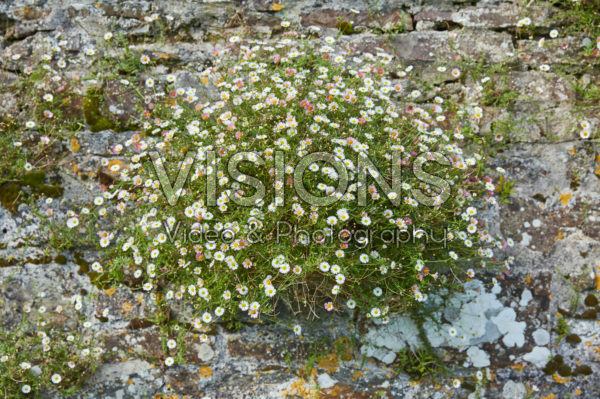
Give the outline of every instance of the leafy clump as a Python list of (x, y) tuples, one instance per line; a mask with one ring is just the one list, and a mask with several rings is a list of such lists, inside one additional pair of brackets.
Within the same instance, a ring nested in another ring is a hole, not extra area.
[(89, 125), (92, 132), (96, 132), (110, 129), (114, 127), (114, 123), (106, 117), (102, 115), (100, 107), (101, 107), (102, 95), (103, 93), (101, 89), (96, 87), (89, 87), (83, 102), (83, 111), (87, 124)]
[(418, 307), (433, 289), (449, 288), (477, 273), (472, 267), (508, 266), (496, 258), (492, 247), (506, 245), (486, 232), (484, 221), (477, 217), (480, 210), (496, 203), (494, 182), (484, 171), (482, 153), (462, 150), (462, 143), (469, 140), (483, 110), (469, 106), (457, 113), (446, 112), (443, 98), (437, 96), (431, 105), (417, 105), (422, 94), (419, 90), (408, 91), (388, 77), (390, 54), (349, 54), (329, 37), (318, 43), (287, 38), (270, 45), (239, 45), (235, 36), (230, 47), (215, 55), (214, 66), (198, 76), (205, 86), (215, 85), (214, 99), (199, 97), (196, 89), (174, 86), (174, 75), (145, 77), (145, 100), (152, 111), (139, 134), (133, 135), (122, 151), (129, 163), (110, 165), (110, 172), (119, 178), (86, 214), (72, 214), (67, 227), (85, 230), (91, 215), (118, 214), (117, 226), (97, 232), (105, 260), (99, 260), (94, 271), (152, 295), (172, 307), (192, 309), (189, 320), (200, 331), (215, 321), (274, 314), (278, 300), (304, 315), (358, 308), (373, 318), (387, 322), (389, 315)]
[[(25, 303), (21, 311), (22, 315), (0, 319), (2, 326), (0, 333), (0, 384), (3, 388), (3, 396), (9, 398), (17, 398), (30, 393), (39, 393), (43, 390), (57, 389), (64, 394), (73, 393), (81, 383), (95, 371), (103, 349), (95, 344), (90, 334), (83, 334), (92, 324), (78, 313), (83, 307), (84, 298), (80, 295), (73, 295), (67, 303), (50, 310), (42, 305), (34, 307), (29, 303)], [(72, 328), (80, 323), (85, 328)]]

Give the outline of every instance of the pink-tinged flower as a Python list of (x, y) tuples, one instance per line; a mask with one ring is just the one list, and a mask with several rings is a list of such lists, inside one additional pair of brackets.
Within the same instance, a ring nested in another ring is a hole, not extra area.
[(173, 90), (169, 92), (169, 96), (172, 98), (178, 97), (177, 96), (177, 92), (174, 90)]
[(209, 118), (210, 116), (210, 114), (208, 113), (203, 113), (202, 115), (202, 119), (204, 119), (204, 120)]
[(237, 131), (235, 134), (235, 138), (239, 140), (240, 139), (243, 137), (243, 133), (241, 131)]
[(327, 311), (332, 311), (334, 308), (333, 303), (331, 302), (326, 302), (324, 306)]
[(198, 261), (200, 261), (204, 259), (204, 256), (202, 252), (197, 252), (195, 256), (195, 259)]
[(111, 147), (111, 152), (116, 155), (120, 154), (121, 150), (122, 150), (122, 146), (120, 145), (115, 145)]
[(278, 54), (277, 53), (274, 57), (273, 62), (275, 63), (279, 63), (281, 58), (282, 57)]

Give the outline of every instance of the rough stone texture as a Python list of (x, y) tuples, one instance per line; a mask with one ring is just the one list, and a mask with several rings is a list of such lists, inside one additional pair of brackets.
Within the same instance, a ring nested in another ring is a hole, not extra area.
[[(517, 22), (521, 17), (521, 12), (518, 5), (513, 3), (502, 3), (498, 4), (491, 4), (480, 7), (467, 7), (457, 10), (426, 9), (413, 15), (416, 23), (425, 23), (432, 22), (432, 26), (436, 28), (455, 28), (459, 27), (474, 28), (499, 29), (515, 28)], [(527, 15), (532, 19), (532, 23), (536, 26), (547, 26), (550, 13), (547, 8), (529, 7)]]
[(527, 392), (525, 386), (519, 382), (509, 381), (505, 384), (502, 392), (505, 398), (522, 399), (526, 396)]
[[(0, 3), (0, 88), (16, 79), (22, 65), (31, 65), (49, 40), (68, 38), (66, 54), (76, 54), (98, 42), (97, 32), (122, 32), (135, 42), (134, 47), (161, 61), (160, 71), (176, 74), (178, 85), (196, 88), (200, 97), (212, 102), (216, 93), (214, 84), (201, 84), (191, 72), (210, 65), (210, 52), (223, 46), (223, 34), (244, 32), (265, 39), (281, 35), (281, 20), (290, 20), (302, 33), (317, 25), (317, 35), (337, 35), (338, 20), (352, 21), (357, 33), (343, 36), (338, 41), (349, 48), (375, 53), (379, 47), (395, 55), (398, 69), (415, 64), (424, 76), (435, 76), (444, 94), (455, 99), (468, 99), (474, 93), (463, 93), (459, 79), (435, 75), (438, 64), (483, 58), (486, 63), (508, 62), (512, 67), (506, 74), (507, 89), (520, 92), (511, 107), (484, 105), (481, 133), (498, 132), (500, 120), (511, 121), (508, 147), (489, 162), (505, 169), (516, 184), (508, 202), (489, 210), (492, 230), (515, 239), (513, 269), (497, 284), (489, 287), (474, 279), (440, 308), (431, 311), (438, 322), (425, 325), (428, 339), (450, 365), (465, 366), (464, 376), (472, 376), (476, 369), (489, 367), (495, 376), (485, 388), (484, 397), (525, 398), (530, 391), (534, 397), (600, 397), (598, 384), (600, 340), (599, 308), (571, 299), (595, 293), (600, 287), (600, 202), (598, 145), (579, 138), (578, 122), (586, 118), (596, 127), (600, 121), (598, 104), (582, 104), (568, 77), (577, 77), (582, 85), (600, 84), (599, 68), (586, 68), (577, 55), (594, 39), (574, 34), (539, 47), (538, 37), (516, 36), (518, 21), (524, 16), (531, 17), (535, 35), (544, 35), (557, 23), (547, 21), (557, 10), (521, 1), (379, 0), (375, 2), (356, 0), (325, 2), (317, 0), (282, 1), (284, 12), (276, 11), (274, 0), (222, 1), (40, 1), (5, 0)], [(185, 365), (162, 370), (131, 352), (162, 356), (157, 327), (141, 321), (155, 309), (126, 287), (109, 294), (96, 288), (77, 264), (73, 253), (66, 253), (66, 263), (45, 257), (35, 234), (40, 224), (24, 204), (15, 215), (0, 206), (0, 291), (2, 328), (11, 328), (25, 302), (53, 307), (75, 295), (92, 294), (97, 300), (82, 309), (104, 343), (108, 354), (103, 365), (76, 397), (115, 398), (151, 397), (156, 394), (219, 398), (257, 398), (304, 397), (319, 387), (322, 398), (353, 397), (428, 398), (467, 397), (470, 392), (428, 380), (415, 384), (398, 366), (398, 352), (417, 349), (421, 344), (416, 324), (404, 316), (393, 318), (388, 325), (353, 324), (348, 314), (320, 320), (310, 334), (336, 342), (348, 337), (359, 342), (315, 365), (316, 375), (302, 375), (309, 357), (309, 338), (291, 336), (289, 328), (270, 324), (246, 324), (235, 334), (220, 326), (210, 332), (208, 342), (192, 342)], [(82, 174), (101, 175), (101, 160), (118, 159), (110, 147), (126, 140), (132, 132), (92, 132), (88, 129), (77, 133), (76, 142), (65, 141), (60, 178), (68, 204), (90, 203), (95, 193), (86, 189)], [(592, 376), (572, 377), (542, 371), (551, 356), (559, 355), (573, 371), (581, 365), (591, 366)], [(159, 44), (157, 28), (143, 21), (152, 12), (175, 17), (166, 28), (168, 40)], [(559, 315), (564, 316), (582, 342), (565, 344), (555, 329)], [(15, 97), (0, 90), (0, 118), (20, 116)], [(128, 110), (116, 107), (127, 93), (115, 86), (107, 104), (123, 124)], [(57, 218), (64, 217), (65, 204), (55, 202)], [(57, 317), (54, 322), (69, 326), (71, 316)], [(454, 338), (447, 333), (451, 326), (459, 331)], [(541, 64), (549, 64), (550, 72), (540, 71)], [(297, 321), (289, 314), (283, 323)], [(426, 93), (426, 102), (435, 94)]]

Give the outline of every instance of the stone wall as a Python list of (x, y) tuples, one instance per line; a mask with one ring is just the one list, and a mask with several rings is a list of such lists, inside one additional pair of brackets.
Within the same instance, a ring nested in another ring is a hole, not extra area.
[[(579, 55), (597, 38), (575, 33), (560, 38), (562, 46), (539, 47), (538, 41), (554, 28), (562, 29), (559, 9), (543, 2), (419, 0), (342, 1), (292, 0), (279, 4), (266, 0), (230, 1), (138, 1), (4, 0), (0, 5), (0, 85), (16, 81), (17, 68), (13, 54), (26, 61), (63, 38), (67, 55), (82, 52), (106, 31), (123, 32), (151, 57), (164, 61), (156, 68), (162, 72), (177, 72), (182, 85), (197, 87), (207, 97), (211, 92), (190, 73), (210, 65), (210, 53), (221, 46), (226, 34), (237, 33), (267, 39), (281, 35), (283, 19), (304, 32), (319, 27), (318, 35), (337, 35), (340, 29), (348, 33), (340, 39), (363, 51), (380, 47), (393, 54), (398, 65), (413, 65), (422, 76), (433, 75), (433, 60), (481, 60), (483, 67), (506, 62), (505, 89), (521, 93), (509, 106), (491, 101), (484, 109), (484, 131), (499, 131), (498, 121), (510, 121), (511, 142), (490, 163), (505, 168), (515, 180), (514, 193), (489, 218), (504, 235), (514, 237), (516, 264), (505, 279), (490, 287), (473, 280), (435, 317), (467, 327), (473, 334), (463, 341), (453, 341), (431, 324), (426, 331), (431, 344), (442, 351), (453, 375), (472, 376), (476, 370), (489, 368), (491, 380), (482, 391), (486, 398), (573, 397), (600, 397), (600, 325), (597, 318), (597, 302), (588, 296), (600, 288), (600, 159), (597, 141), (580, 139), (577, 124), (584, 119), (598, 127), (600, 105), (584, 101), (572, 85), (576, 82), (584, 87), (600, 84), (598, 59)], [(36, 239), (36, 223), (28, 207), (22, 204), (14, 214), (0, 206), (0, 297), (4, 327), (27, 300), (49, 303), (82, 290), (97, 297), (84, 311), (92, 318), (108, 309), (108, 321), (96, 324), (107, 354), (103, 364), (76, 397), (118, 398), (163, 395), (222, 398), (325, 397), (368, 398), (372, 397), (409, 398), (475, 397), (467, 383), (458, 391), (448, 382), (427, 378), (416, 383), (400, 368), (397, 353), (408, 347), (416, 350), (421, 344), (413, 321), (400, 317), (385, 326), (354, 322), (348, 314), (314, 321), (310, 330), (311, 338), (293, 336), (287, 327), (271, 324), (247, 324), (235, 333), (220, 325), (206, 342), (191, 342), (187, 364), (164, 370), (139, 357), (159, 351), (157, 327), (139, 321), (152, 312), (152, 304), (141, 301), (125, 287), (112, 292), (99, 291), (81, 271), (77, 259), (91, 257), (93, 253), (65, 254), (61, 262), (44, 256), (44, 244)], [(82, 203), (93, 198), (80, 178), (82, 172), (97, 170), (102, 160), (112, 158), (109, 148), (129, 133), (86, 130), (55, 151), (63, 167), (58, 177), (68, 203)], [(0, 119), (8, 114), (18, 118), (21, 112), (12, 93), (0, 89)], [(438, 82), (445, 95), (463, 102), (470, 97), (456, 80)], [(557, 317), (564, 316), (571, 325), (570, 339), (557, 341)], [(143, 20), (153, 14), (172, 17), (164, 31)], [(526, 36), (519, 32), (518, 22), (527, 17), (532, 21)], [(305, 366), (315, 358), (315, 351), (322, 355), (309, 375)], [(326, 339), (330, 346), (314, 344), (319, 337)], [(550, 65), (550, 72), (540, 72), (542, 63)], [(127, 95), (118, 93), (115, 105)], [(166, 40), (157, 40), (166, 31)]]

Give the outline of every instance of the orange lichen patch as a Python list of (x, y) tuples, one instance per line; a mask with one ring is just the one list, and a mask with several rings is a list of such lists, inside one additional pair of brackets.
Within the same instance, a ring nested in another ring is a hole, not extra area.
[(539, 399), (554, 399), (556, 398), (555, 394), (551, 393), (550, 394), (545, 396)]
[(564, 234), (563, 236), (562, 230), (559, 230), (557, 236), (555, 237), (555, 241), (560, 240), (558, 239), (562, 239), (564, 238)]
[(76, 138), (72, 138), (71, 141), (71, 148), (72, 152), (78, 152), (78, 151), (80, 148), (81, 147), (77, 139)]
[(569, 154), (572, 155), (576, 155), (576, 150), (574, 146), (573, 148), (569, 150)]
[(124, 312), (128, 312), (132, 310), (132, 305), (127, 302), (125, 302), (122, 306), (121, 310)]
[(110, 288), (103, 291), (109, 296), (111, 296), (116, 292), (116, 288)]
[(111, 173), (116, 173), (120, 172), (123, 167), (123, 163), (122, 161), (117, 159), (112, 159), (108, 164), (108, 168)]
[(582, 394), (582, 390), (581, 389), (577, 389), (573, 394), (574, 396), (578, 396)]
[(527, 284), (531, 284), (532, 283), (532, 279), (531, 274), (527, 274), (524, 278), (524, 280)]
[(322, 368), (328, 372), (332, 373), (337, 371), (339, 367), (339, 360), (335, 354), (330, 354), (320, 359), (317, 363), (318, 367)]
[(563, 384), (571, 380), (573, 378), (571, 377), (561, 377), (556, 371), (553, 375), (553, 379), (558, 383)]
[(354, 373), (353, 371), (353, 376), (352, 380), (355, 382), (359, 379), (363, 377), (364, 377), (364, 375), (363, 373), (359, 371), (355, 371)]
[(570, 193), (564, 193), (559, 195), (559, 198), (562, 204), (563, 205), (567, 205), (569, 201), (572, 196), (572, 194)]
[(282, 10), (283, 6), (282, 5), (277, 3), (273, 3), (272, 8), (272, 10), (277, 12), (278, 11)]
[(420, 382), (418, 381), (410, 381), (410, 383), (411, 387), (415, 387), (420, 385)]
[(317, 398), (320, 396), (319, 393), (312, 389), (310, 387), (304, 380), (298, 379), (291, 383), (289, 387), (281, 392), (281, 396), (285, 398), (286, 397), (291, 397), (312, 398)]
[(200, 78), (201, 83), (204, 84), (208, 84), (209, 80), (209, 79), (205, 77), (201, 77), (203, 78)]
[(525, 366), (524, 365), (520, 363), (517, 363), (510, 366), (510, 367), (519, 372), (523, 370)]
[[(320, 393), (319, 399), (337, 399), (342, 398), (365, 399), (373, 397), (372, 393), (368, 392), (356, 392), (351, 386), (345, 385), (337, 385), (330, 388), (321, 390)], [(385, 391), (380, 391), (383, 393)]]
[(341, 359), (344, 361), (350, 361), (353, 359), (352, 350), (352, 344), (349, 338), (347, 337), (342, 337), (336, 341), (334, 345), (338, 349), (338, 353), (340, 353)]
[(202, 366), (204, 367), (200, 367), (199, 372), (198, 372), (200, 376), (204, 378), (210, 378), (213, 372), (211, 368), (207, 366)]

